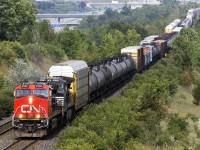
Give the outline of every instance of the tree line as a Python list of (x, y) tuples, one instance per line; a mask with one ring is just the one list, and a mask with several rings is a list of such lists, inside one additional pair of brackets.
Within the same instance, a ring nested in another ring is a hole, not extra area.
[[(134, 75), (133, 79), (123, 91), (120, 97), (116, 98), (110, 98), (105, 100), (100, 104), (95, 104), (87, 106), (79, 116), (75, 119), (71, 125), (67, 126), (60, 136), (55, 148), (62, 149), (104, 149), (117, 149), (130, 150), (135, 149), (137, 150), (148, 149), (200, 149), (199, 141), (200, 139), (197, 127), (198, 117), (191, 114), (184, 116), (168, 112), (168, 109), (172, 103), (172, 97), (177, 93), (179, 85), (186, 88), (195, 86), (194, 91), (194, 101), (199, 102), (199, 79), (199, 61), (200, 56), (199, 41), (200, 37), (199, 30), (200, 21), (198, 20), (193, 28), (183, 30), (173, 43), (172, 49), (166, 58), (164, 58), (151, 68), (143, 73)], [(193, 142), (191, 142), (191, 136), (195, 137)], [(191, 127), (191, 122), (195, 125)], [(191, 135), (191, 130), (194, 130)]]

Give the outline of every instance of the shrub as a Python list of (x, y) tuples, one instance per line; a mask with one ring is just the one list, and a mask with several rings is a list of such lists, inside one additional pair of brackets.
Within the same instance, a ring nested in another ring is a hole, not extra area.
[(187, 121), (186, 122), (186, 118), (180, 117), (176, 114), (175, 115), (171, 115), (170, 118), (169, 122), (168, 123), (167, 130), (170, 134), (170, 135), (174, 137), (175, 140), (180, 140), (187, 137), (189, 133), (188, 127), (189, 125)]
[(64, 50), (55, 45), (51, 44), (43, 44), (42, 46), (44, 47), (46, 54), (46, 55), (50, 56), (53, 60), (57, 62), (61, 62), (66, 55), (65, 54)]
[(0, 74), (0, 91), (4, 86), (4, 79), (3, 75)]
[(145, 150), (145, 146), (141, 143), (137, 141), (133, 140), (135, 139), (131, 139), (125, 144), (125, 148), (123, 149), (128, 150)]
[(13, 109), (13, 87), (3, 87), (5, 88), (1, 89), (0, 94), (0, 118), (7, 116), (12, 113)]
[(75, 149), (78, 150), (87, 150), (85, 149), (90, 150), (95, 150), (94, 145), (87, 142), (83, 139), (78, 138), (75, 140), (71, 139), (67, 139), (63, 141), (68, 144), (64, 145), (66, 144), (62, 145), (59, 145), (59, 146), (55, 148), (58, 149), (56, 148), (60, 149), (75, 150)]
[(10, 44), (13, 50), (16, 54), (18, 59), (24, 59), (22, 60), (27, 61), (28, 58), (27, 53), (24, 49), (24, 48), (20, 43), (16, 42), (12, 42), (7, 44)]
[(200, 94), (199, 93), (200, 89), (200, 85), (196, 85), (198, 86), (195, 86), (192, 92), (192, 94), (194, 98), (194, 104), (195, 104), (199, 105), (200, 99)]
[(9, 74), (5, 77), (7, 83), (8, 83), (12, 85), (16, 85), (21, 83), (30, 81), (34, 81), (40, 77), (41, 75), (38, 71), (34, 69), (29, 65), (22, 60), (18, 59), (17, 61), (16, 59), (16, 64), (9, 70)]
[(29, 44), (25, 46), (25, 50), (27, 51), (29, 60), (33, 61), (35, 63), (40, 65), (41, 63), (42, 65), (42, 61), (44, 57), (49, 57), (53, 60), (57, 62), (58, 62), (62, 61), (65, 56), (66, 56), (64, 50), (63, 50), (57, 46), (56, 46), (52, 44), (45, 44), (39, 45), (33, 44)]
[(15, 62), (14, 60), (17, 58), (22, 59), (26, 61), (27, 61), (27, 53), (24, 49), (24, 48), (20, 43), (16, 42), (12, 42), (4, 41), (5, 42), (0, 42), (0, 55), (1, 63), (4, 62), (9, 65), (13, 65)]
[(192, 82), (192, 78), (191, 74), (189, 70), (184, 70), (181, 75), (181, 84), (182, 86), (187, 87), (191, 86)]
[(42, 54), (41, 52), (38, 45), (34, 44), (29, 44), (25, 46), (24, 47), (25, 50), (28, 54), (28, 59), (33, 62), (39, 65), (40, 63), (41, 65), (42, 59), (44, 56), (43, 52)]
[(10, 46), (10, 42), (0, 42), (0, 63), (7, 63), (5, 64), (10, 65), (14, 64), (15, 61), (14, 61), (17, 57), (16, 53), (14, 52), (11, 45)]

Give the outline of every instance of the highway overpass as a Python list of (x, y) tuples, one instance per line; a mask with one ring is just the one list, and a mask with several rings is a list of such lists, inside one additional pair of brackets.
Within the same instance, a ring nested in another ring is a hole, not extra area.
[(38, 14), (36, 15), (36, 19), (39, 20), (47, 18), (85, 18), (92, 15), (97, 15), (98, 17), (98, 14), (92, 14), (92, 12), (88, 13), (86, 13), (82, 14), (84, 13), (70, 14)]

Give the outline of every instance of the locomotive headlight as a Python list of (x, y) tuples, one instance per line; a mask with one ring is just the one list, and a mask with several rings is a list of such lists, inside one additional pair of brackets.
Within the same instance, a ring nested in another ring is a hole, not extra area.
[(19, 118), (22, 118), (24, 116), (21, 114), (19, 114)]
[(32, 104), (33, 100), (33, 98), (31, 97), (29, 97), (29, 104)]
[(39, 119), (40, 118), (40, 114), (37, 114), (36, 117), (37, 118)]

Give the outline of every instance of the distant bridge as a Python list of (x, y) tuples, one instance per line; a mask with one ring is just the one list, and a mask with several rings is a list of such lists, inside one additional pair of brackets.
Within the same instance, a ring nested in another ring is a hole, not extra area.
[(37, 14), (36, 17), (37, 21), (38, 20), (46, 18), (85, 18), (92, 15), (94, 16), (98, 16), (98, 14), (87, 13), (81, 14), (82, 13), (78, 14)]

